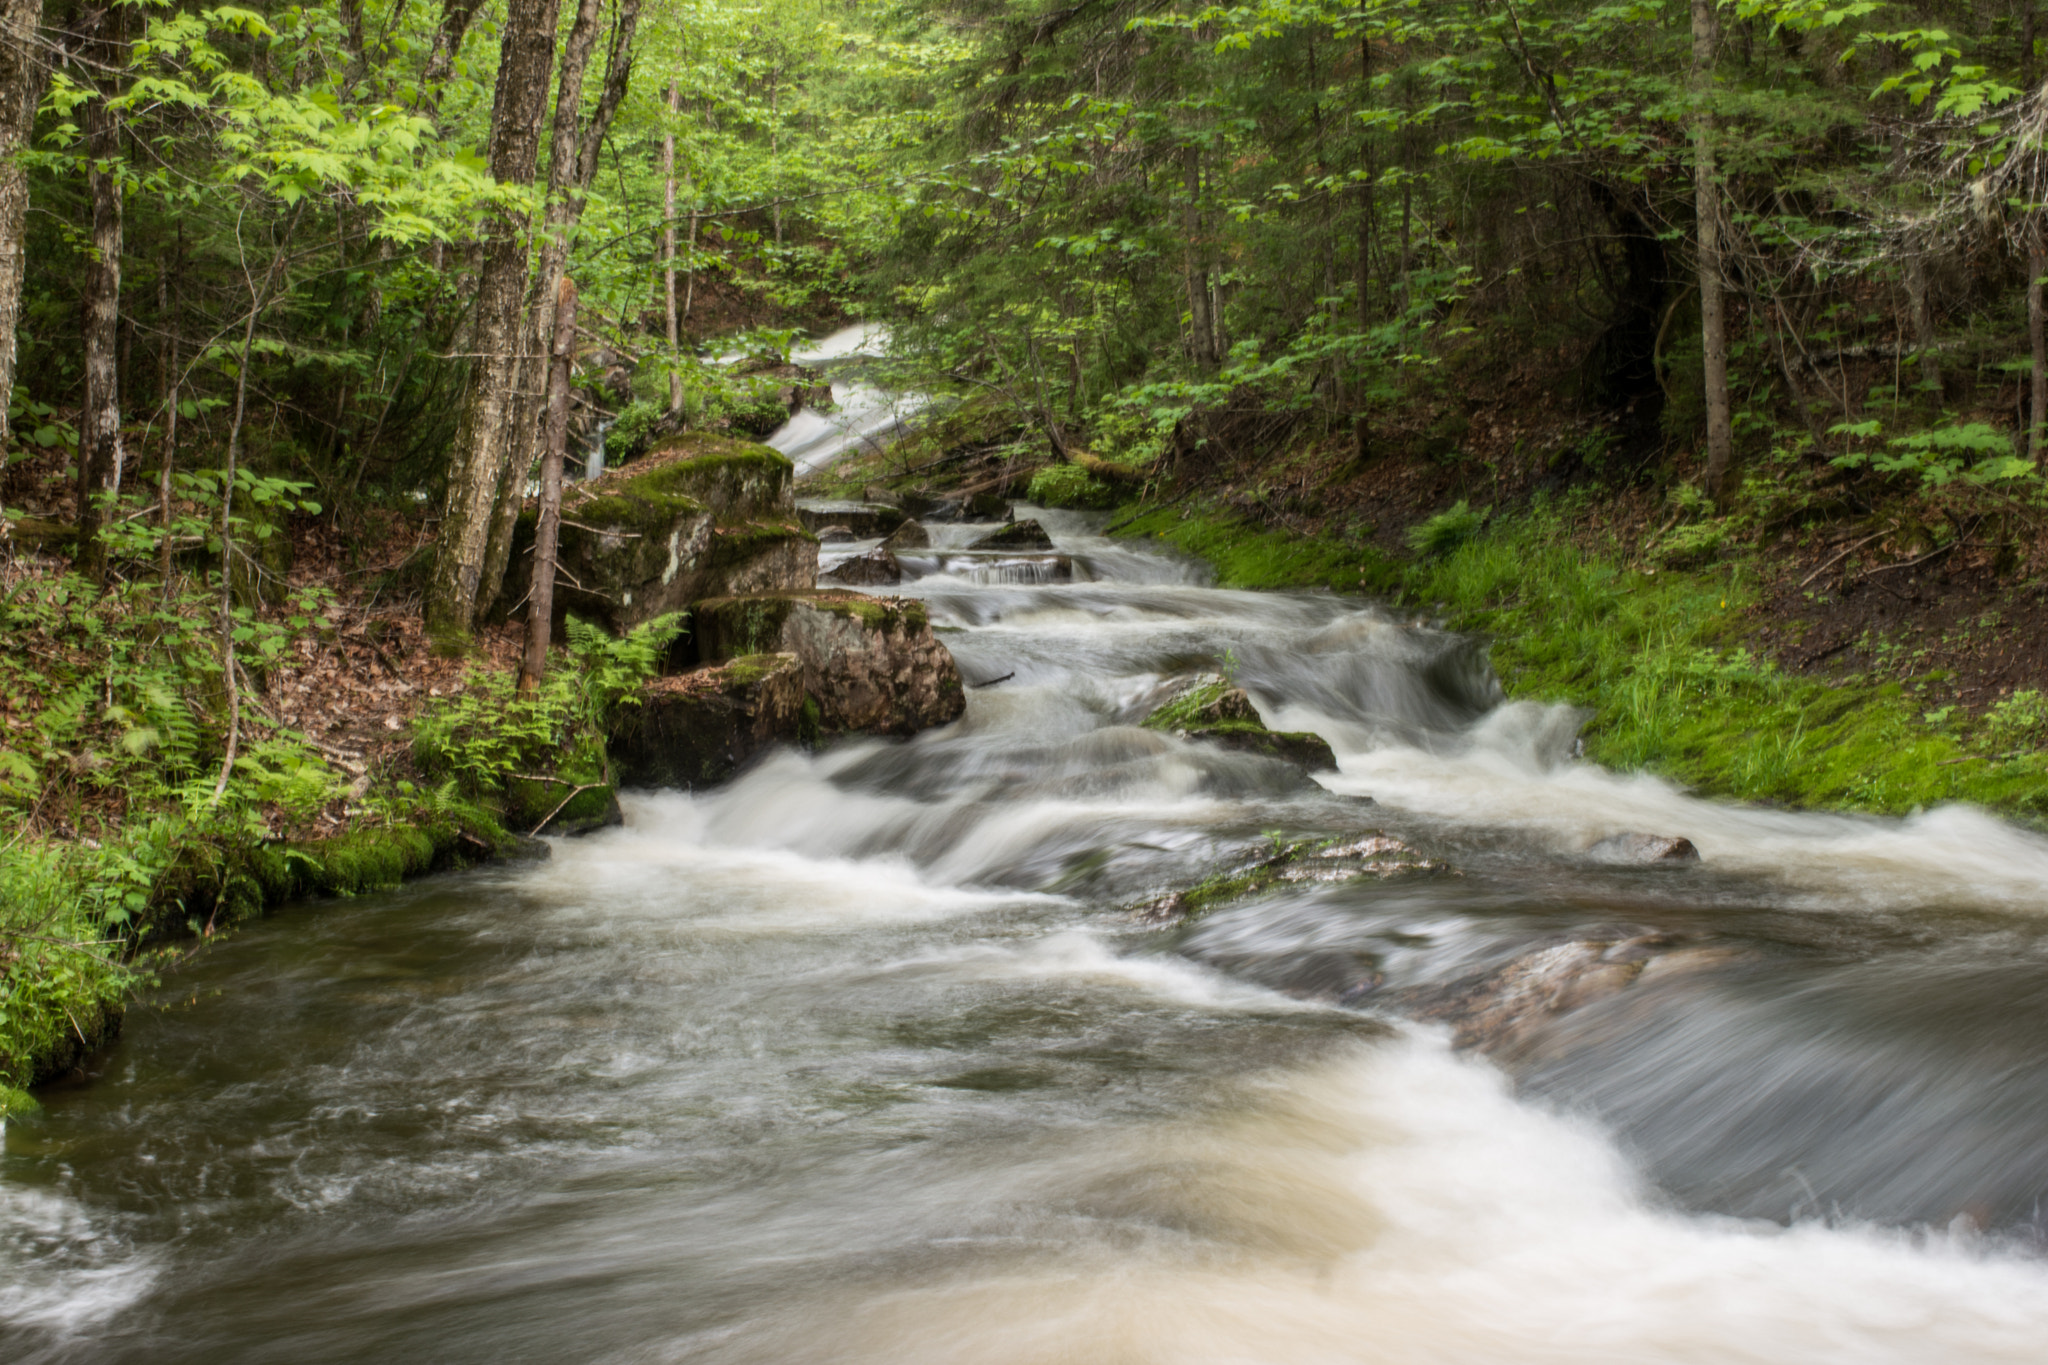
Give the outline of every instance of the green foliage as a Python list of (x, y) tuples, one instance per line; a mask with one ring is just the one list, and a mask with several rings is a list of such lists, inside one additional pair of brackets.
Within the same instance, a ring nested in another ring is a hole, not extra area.
[(1195, 687), (1152, 712), (1142, 723), (1143, 728), (1170, 732), (1187, 728), (1195, 723), (1200, 712), (1213, 705), (1231, 690), (1232, 684), (1222, 678)]
[(1104, 510), (1116, 506), (1121, 499), (1119, 491), (1113, 486), (1094, 477), (1077, 465), (1062, 463), (1047, 466), (1036, 471), (1028, 487), (1027, 498), (1032, 503), (1048, 507)]
[(1881, 435), (1881, 425), (1876, 419), (1862, 422), (1837, 424), (1831, 431), (1860, 443), (1833, 458), (1832, 464), (1846, 468), (1869, 467), (1879, 473), (1917, 475), (1923, 488), (1938, 489), (1959, 479), (1982, 485), (2022, 482), (2039, 486), (2042, 478), (2031, 462), (2018, 456), (2009, 437), (1981, 422), (1951, 423), (1889, 439), (1880, 450), (1860, 444)]
[(680, 630), (683, 618), (674, 614), (654, 620), (617, 639), (573, 617), (568, 623), (569, 652), (575, 667), (550, 669), (536, 689), (521, 692), (507, 673), (482, 669), (472, 671), (461, 693), (429, 706), (413, 720), (414, 751), (426, 773), (448, 778), (473, 795), (500, 792), (513, 774), (552, 773), (560, 756), (573, 750), (579, 741), (602, 736), (606, 722), (619, 706), (631, 703), (640, 684), (656, 672), (670, 642)]
[(1425, 558), (1438, 558), (1450, 554), (1472, 539), (1481, 531), (1489, 514), (1488, 509), (1473, 510), (1461, 499), (1449, 509), (1412, 526), (1407, 534), (1407, 542), (1417, 554)]

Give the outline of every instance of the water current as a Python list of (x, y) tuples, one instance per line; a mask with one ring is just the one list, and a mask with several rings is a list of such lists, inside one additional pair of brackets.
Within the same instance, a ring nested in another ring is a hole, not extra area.
[[(722, 790), (633, 794), (624, 827), (554, 844), (552, 860), (435, 878), (380, 897), (300, 906), (245, 928), (172, 973), (86, 1078), (47, 1092), (43, 1114), (7, 1124), (0, 1167), (0, 1360), (223, 1361), (1143, 1363), (2039, 1361), (2047, 1353), (2048, 843), (1967, 809), (1891, 821), (1734, 808), (1573, 759), (1574, 712), (1501, 699), (1478, 646), (1350, 599), (1218, 591), (1196, 566), (1110, 542), (1082, 517), (1044, 514), (1075, 580), (960, 553), (960, 526), (906, 565), (973, 687), (964, 719), (911, 740), (775, 753)], [(1558, 1018), (1512, 1056), (1454, 1051), (1448, 1031), (1385, 1003), (1560, 941), (1625, 932), (1687, 943), (1690, 965)], [(1387, 831), (1454, 867), (1453, 875), (1283, 884), (1186, 927), (1146, 926), (1130, 906), (1257, 856), (1271, 838)], [(1341, 770), (1320, 775), (1135, 727), (1167, 677), (1228, 662), (1269, 721), (1325, 735)], [(1702, 861), (1676, 869), (1605, 866), (1585, 849), (1624, 829), (1689, 836)]]

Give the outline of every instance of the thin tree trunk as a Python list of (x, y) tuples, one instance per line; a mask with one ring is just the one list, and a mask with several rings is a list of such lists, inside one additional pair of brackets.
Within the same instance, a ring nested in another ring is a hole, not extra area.
[[(521, 315), (528, 275), (527, 223), (522, 215), (499, 214), (489, 225), (474, 314), (474, 367), (469, 398), (453, 450), (435, 564), (424, 606), (428, 629), (445, 640), (466, 637), (473, 625), (495, 505), (510, 453), (506, 420), (520, 374)], [(528, 185), (534, 177), (554, 48), (558, 0), (509, 0), (495, 92), (489, 160), (492, 177), (504, 185)]]
[[(118, 122), (101, 97), (92, 100), (87, 112), (90, 202), (92, 209), (92, 257), (87, 266), (84, 292), (83, 351), (85, 394), (80, 423), (78, 498), (79, 561), (86, 575), (98, 581), (105, 575), (105, 550), (99, 539), (100, 498), (118, 484), (123, 458), (118, 357), (123, 230)], [(101, 17), (99, 35), (93, 46), (103, 58), (117, 47), (122, 10), (111, 8)]]
[(1704, 491), (1711, 497), (1719, 497), (1733, 456), (1720, 235), (1720, 196), (1715, 172), (1713, 119), (1703, 102), (1710, 92), (1718, 45), (1718, 16), (1714, 0), (1691, 0), (1694, 93), (1702, 102), (1695, 118), (1695, 202), (1698, 244), (1698, 284), (1701, 302), (1705, 400), (1707, 423), (1707, 460), (1703, 477)]
[(159, 310), (165, 321), (164, 359), (163, 364), (166, 431), (158, 482), (160, 539), (159, 562), (160, 583), (168, 601), (172, 578), (172, 545), (171, 540), (173, 480), (178, 445), (181, 392), (180, 356), (177, 335), (171, 323), (173, 294), (169, 286), (169, 277), (175, 271), (177, 260), (174, 256), (172, 269), (159, 279)]
[[(1321, 198), (1320, 238), (1323, 298), (1333, 299), (1337, 296), (1336, 192), (1326, 185)], [(1311, 107), (1316, 163), (1319, 174), (1327, 181), (1331, 173), (1325, 142), (1325, 130), (1313, 34), (1307, 42), (1307, 63), (1309, 84), (1318, 94)], [(1347, 408), (1345, 370), (1343, 359), (1333, 357), (1330, 363), (1331, 397), (1332, 411), (1342, 414)]]
[(663, 139), (664, 209), (663, 243), (665, 316), (666, 336), (671, 368), (669, 378), (669, 414), (681, 414), (683, 397), (682, 378), (677, 368), (680, 336), (679, 326), (676, 260), (677, 239), (676, 228), (677, 181), (675, 171), (675, 142), (674, 123), (680, 108), (679, 85), (672, 79), (667, 86), (666, 103), (670, 122)]
[(545, 674), (553, 620), (553, 594), (556, 576), (562, 487), (575, 342), (577, 291), (573, 280), (565, 275), (559, 283), (553, 310), (555, 332), (552, 340), (545, 450), (542, 467), (541, 492), (528, 611), (526, 652), (519, 681), (520, 691), (535, 690)]
[(2028, 323), (2031, 357), (2031, 371), (2028, 448), (2030, 458), (2038, 464), (2048, 443), (2048, 303), (2044, 303), (2044, 276), (2048, 276), (2048, 245), (2045, 241), (2038, 211), (2029, 226), (2028, 255)]
[[(1371, 322), (1370, 293), (1370, 262), (1375, 210), (1370, 133), (1362, 131), (1359, 162), (1357, 244), (1355, 269), (1357, 330), (1362, 344)], [(1365, 23), (1365, 6), (1361, 0), (1359, 43), (1360, 69), (1360, 109), (1368, 108), (1371, 97), (1371, 46)], [(1363, 388), (1361, 383), (1353, 425), (1355, 459), (1362, 463), (1370, 457), (1370, 427)]]
[(22, 286), (25, 270), (24, 229), (29, 193), (27, 178), (18, 158), (27, 145), (35, 113), (48, 73), (34, 43), (42, 8), (40, 0), (0, 0), (0, 451), (9, 443), (7, 400), (13, 391)]
[(1199, 207), (1201, 188), (1200, 150), (1191, 145), (1183, 149), (1183, 170), (1186, 198), (1183, 209), (1186, 285), (1190, 306), (1191, 352), (1197, 366), (1204, 374), (1214, 370), (1217, 362), (1205, 252), (1200, 241), (1202, 227)]
[(520, 380), (510, 414), (509, 454), (495, 508), (476, 600), (476, 613), (488, 612), (500, 596), (527, 481), (536, 461), (544, 412), (548, 354), (552, 346), (554, 298), (567, 263), (568, 240), (582, 212), (582, 195), (594, 179), (602, 142), (627, 88), (640, 0), (624, 0), (618, 7), (604, 80), (596, 109), (586, 127), (581, 117), (584, 80), (600, 29), (602, 0), (580, 0), (577, 16), (563, 51), (551, 140), (547, 203), (539, 271), (531, 286)]
[(1938, 341), (1932, 313), (1927, 279), (1924, 242), (1909, 242), (1907, 248), (1906, 284), (1921, 377), (1920, 387), (1939, 397), (1943, 386), (1938, 353)]

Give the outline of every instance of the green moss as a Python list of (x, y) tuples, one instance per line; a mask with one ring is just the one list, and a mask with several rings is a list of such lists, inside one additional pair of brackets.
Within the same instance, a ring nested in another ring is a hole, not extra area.
[(1157, 540), (1208, 562), (1215, 571), (1219, 587), (1253, 589), (1327, 588), (1346, 593), (1391, 594), (1402, 581), (1402, 567), (1375, 547), (1324, 537), (1309, 537), (1263, 527), (1241, 519), (1184, 506), (1160, 508), (1127, 522), (1120, 530), (1126, 535)]
[(1394, 596), (1437, 611), (1448, 628), (1491, 637), (1491, 657), (1509, 697), (1583, 705), (1591, 714), (1584, 730), (1587, 757), (1615, 770), (1649, 770), (1713, 795), (1792, 806), (1900, 813), (1943, 802), (1962, 801), (2037, 820), (2048, 816), (2048, 755), (2000, 743), (1988, 724), (1971, 729), (1932, 719), (1901, 683), (1864, 677), (1832, 679), (1783, 672), (1769, 655), (1744, 645), (1745, 612), (1753, 600), (1748, 564), (1739, 558), (1691, 571), (1640, 571), (1623, 566), (1617, 549), (1591, 553), (1553, 513), (1502, 518), (1440, 558), (1405, 567), (1332, 538), (1307, 538), (1177, 509), (1157, 509), (1126, 528), (1212, 560), (1224, 587), (1327, 587)]
[(1141, 722), (1142, 727), (1167, 733), (1187, 728), (1195, 723), (1197, 714), (1219, 701), (1232, 687), (1226, 680), (1218, 679), (1194, 688), (1155, 710)]
[(730, 690), (745, 689), (772, 675), (784, 666), (787, 656), (775, 653), (757, 653), (734, 658), (723, 666), (726, 686)]

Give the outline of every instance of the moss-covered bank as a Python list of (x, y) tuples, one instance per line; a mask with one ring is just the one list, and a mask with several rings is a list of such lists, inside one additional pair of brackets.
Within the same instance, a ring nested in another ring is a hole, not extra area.
[(1651, 771), (1710, 794), (1788, 806), (1899, 814), (1940, 802), (1967, 801), (2034, 822), (2048, 816), (2048, 761), (2025, 733), (2029, 718), (1997, 711), (1973, 720), (1919, 700), (1931, 679), (1828, 678), (1793, 672), (1750, 637), (1744, 613), (1754, 600), (1753, 565), (1742, 558), (1690, 570), (1631, 566), (1622, 544), (1557, 512), (1541, 509), (1495, 522), (1441, 554), (1403, 562), (1363, 542), (1280, 531), (1195, 503), (1128, 514), (1120, 534), (1157, 540), (1210, 562), (1222, 586), (1265, 589), (1325, 589), (1380, 597), (1425, 613), (1448, 628), (1489, 636), (1492, 659), (1510, 698), (1578, 704), (1590, 712), (1583, 732), (1588, 757), (1614, 769)]

